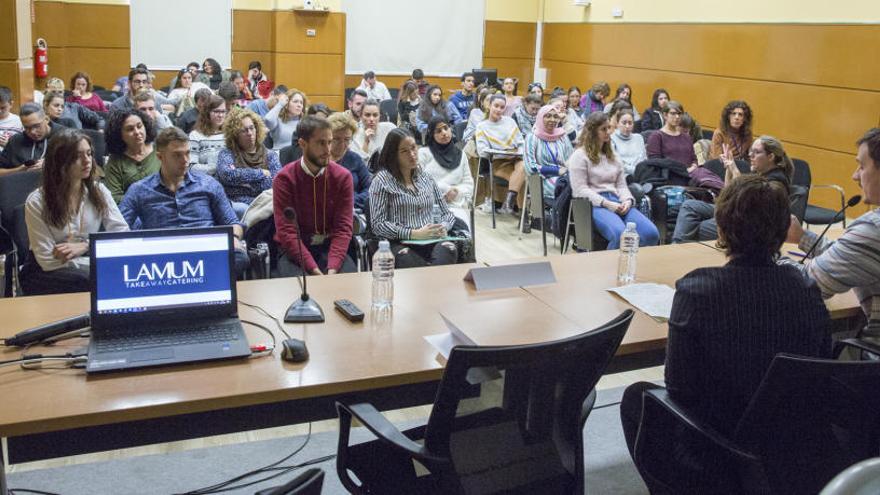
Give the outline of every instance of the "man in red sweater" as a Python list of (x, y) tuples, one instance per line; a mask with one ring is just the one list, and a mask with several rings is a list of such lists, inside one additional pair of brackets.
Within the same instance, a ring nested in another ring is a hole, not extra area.
[[(302, 158), (286, 165), (277, 175), (273, 182), (273, 205), (276, 230), (275, 239), (281, 251), (278, 263), (278, 270), (281, 276), (298, 276), (304, 271), (311, 275), (318, 275), (357, 271), (354, 262), (347, 254), (352, 235), (353, 205), (353, 182), (351, 174), (347, 169), (330, 160), (330, 150), (333, 137), (329, 123), (324, 119), (308, 116), (301, 120), (297, 127), (298, 143), (303, 153)], [(295, 226), (285, 217), (284, 210), (289, 207), (294, 209), (303, 239), (299, 238)], [(300, 267), (300, 252), (303, 260)]]

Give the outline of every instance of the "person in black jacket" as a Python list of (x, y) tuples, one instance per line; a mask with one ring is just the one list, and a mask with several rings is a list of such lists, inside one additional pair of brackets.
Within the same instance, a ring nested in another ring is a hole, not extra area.
[(15, 135), (9, 140), (0, 157), (0, 176), (29, 169), (42, 169), (49, 139), (55, 126), (49, 119), (40, 105), (33, 103), (26, 103), (21, 106), (20, 116), (24, 132)]
[[(723, 189), (716, 203), (719, 243), (730, 259), (725, 266), (695, 269), (678, 281), (670, 315), (665, 368), (665, 382), (670, 398), (690, 411), (695, 420), (727, 436), (732, 434), (775, 355), (782, 352), (821, 358), (831, 355), (830, 318), (818, 287), (792, 266), (775, 264), (789, 227), (789, 200), (784, 184), (761, 174), (747, 174), (735, 179)], [(627, 387), (621, 405), (621, 418), (628, 447), (632, 453), (642, 413), (642, 395), (645, 390), (658, 387), (653, 383), (639, 382)], [(699, 454), (699, 447), (690, 444), (682, 434), (678, 443), (669, 446), (671, 462), (685, 463), (696, 472), (710, 473), (731, 468), (709, 462)]]
[(213, 93), (208, 88), (203, 88), (196, 91), (194, 95), (195, 107), (189, 109), (184, 112), (177, 118), (176, 127), (178, 127), (188, 134), (193, 130), (198, 119), (200, 109), (208, 102)]
[(645, 110), (641, 119), (641, 131), (658, 130), (664, 126), (663, 110), (666, 108), (666, 104), (670, 99), (669, 92), (662, 88), (658, 88), (653, 92), (651, 107)]

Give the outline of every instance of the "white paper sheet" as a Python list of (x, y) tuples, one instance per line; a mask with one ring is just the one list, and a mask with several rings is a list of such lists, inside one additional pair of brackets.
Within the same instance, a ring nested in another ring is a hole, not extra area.
[(627, 302), (656, 320), (662, 322), (668, 321), (671, 313), (672, 304), (675, 290), (667, 285), (652, 283), (640, 283), (605, 289), (617, 294), (626, 300)]
[(459, 345), (475, 345), (477, 344), (442, 314), (440, 315), (449, 332), (425, 336), (425, 340), (435, 347), (442, 356), (447, 360), (453, 347)]

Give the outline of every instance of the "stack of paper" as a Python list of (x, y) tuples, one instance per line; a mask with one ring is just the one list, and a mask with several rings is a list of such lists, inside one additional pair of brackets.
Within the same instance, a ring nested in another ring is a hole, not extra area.
[(675, 290), (667, 285), (652, 283), (639, 283), (606, 289), (615, 293), (623, 298), (630, 304), (659, 322), (667, 322), (670, 316)]

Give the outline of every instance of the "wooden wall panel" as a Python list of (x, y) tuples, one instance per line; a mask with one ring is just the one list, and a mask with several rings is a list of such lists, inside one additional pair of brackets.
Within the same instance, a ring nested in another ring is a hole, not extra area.
[[(64, 67), (58, 67), (59, 73), (54, 70), (50, 70), (50, 74), (57, 75), (65, 81), (65, 85), (69, 86), (69, 80), (76, 71), (83, 70), (88, 73), (93, 83), (110, 89), (117, 78), (128, 75), (130, 60), (130, 51), (127, 47), (123, 48), (96, 48), (81, 47), (64, 49)], [(50, 68), (53, 69), (53, 61), (60, 61), (63, 56), (53, 57), (50, 51)]]
[[(64, 3), (64, 22), (68, 27), (65, 46), (70, 47), (97, 48), (119, 48), (128, 49), (130, 45), (130, 32), (129, 9), (127, 5), (111, 5)], [(156, 36), (169, 35), (161, 32), (161, 27), (157, 26)]]
[(277, 53), (275, 59), (276, 81), (286, 84), (290, 88), (296, 88), (304, 92), (308, 95), (340, 96), (344, 95), (344, 55), (338, 55)]
[(14, 102), (14, 112), (18, 112), (21, 104), (32, 100), (33, 90), (33, 69), (20, 61), (0, 60), (0, 85), (6, 86), (12, 91)]
[(485, 21), (485, 28), (483, 56), (494, 58), (509, 58), (534, 59), (536, 31), (536, 24), (523, 22)]
[[(285, 53), (340, 54), (345, 54), (345, 15), (341, 13), (320, 14), (316, 13), (304, 13), (300, 11), (274, 11), (275, 52)], [(309, 38), (306, 34), (307, 29), (315, 29), (317, 35)]]
[(274, 54), (270, 51), (232, 51), (232, 64), (235, 69), (240, 71), (246, 75), (249, 62), (256, 60), (261, 62), (263, 71), (272, 81), (276, 81), (275, 71)]
[[(589, 87), (594, 81), (605, 80), (613, 87), (624, 81), (633, 86), (635, 106), (644, 111), (655, 88), (664, 87), (699, 121), (709, 127), (717, 127), (722, 107), (731, 99), (743, 99), (749, 102), (755, 114), (754, 131), (773, 135), (783, 140), (790, 153), (811, 162), (815, 182), (842, 184), (852, 194), (858, 190), (851, 180), (854, 141), (867, 129), (878, 125), (880, 111), (880, 68), (861, 62), (880, 54), (880, 31), (877, 26), (779, 25), (703, 25), (661, 24), (645, 25), (547, 24), (545, 28), (543, 62), (548, 71), (548, 85)], [(812, 200), (825, 206), (835, 206), (832, 196), (820, 193)]]
[(502, 58), (493, 58), (483, 57), (483, 66), (487, 68), (496, 68), (500, 79), (507, 77), (513, 77), (518, 78), (519, 82), (518, 89), (518, 95), (524, 95), (528, 85), (532, 81), (534, 73), (534, 60)]
[(274, 17), (272, 11), (233, 10), (233, 37), (232, 46), (233, 54), (237, 51), (245, 51), (268, 52), (274, 49)]
[(550, 60), (645, 68), (807, 84), (873, 90), (880, 90), (880, 66), (866, 62), (880, 58), (880, 25), (725, 24), (544, 24), (542, 60)]

